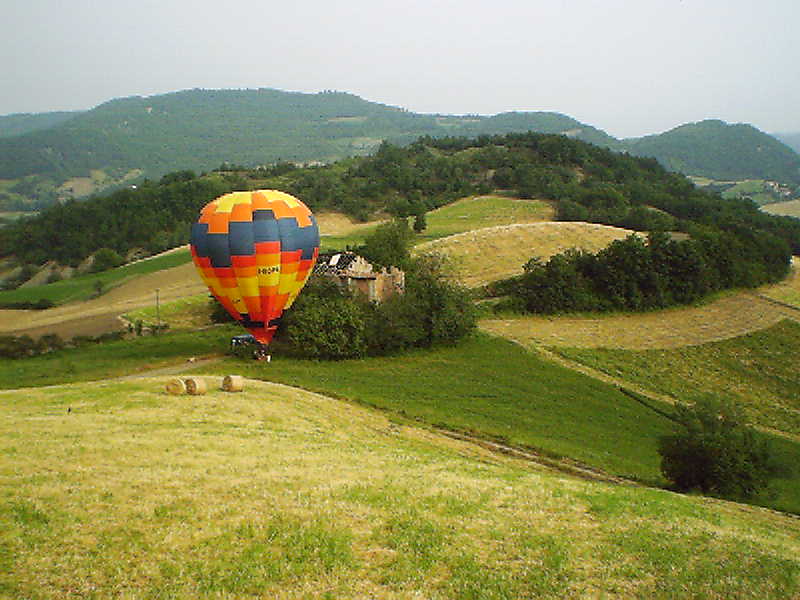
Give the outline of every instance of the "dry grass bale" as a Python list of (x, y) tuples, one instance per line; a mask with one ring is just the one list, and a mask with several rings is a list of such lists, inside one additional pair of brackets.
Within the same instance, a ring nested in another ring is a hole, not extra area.
[(239, 392), (243, 390), (244, 382), (244, 377), (237, 375), (227, 375), (223, 378), (222, 385), (222, 389), (227, 392)]
[(166, 387), (166, 392), (171, 395), (182, 395), (186, 393), (187, 387), (184, 381), (178, 378), (174, 378), (167, 382)]
[(204, 379), (200, 378), (188, 378), (185, 380), (186, 388), (187, 392), (192, 395), (201, 395), (206, 393), (207, 389), (206, 383)]

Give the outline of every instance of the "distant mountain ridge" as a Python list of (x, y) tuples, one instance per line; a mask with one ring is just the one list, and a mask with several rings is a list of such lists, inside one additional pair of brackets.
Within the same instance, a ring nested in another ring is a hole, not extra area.
[(384, 140), (404, 145), (422, 136), (478, 136), (530, 131), (559, 134), (632, 154), (655, 157), (668, 168), (688, 174), (721, 179), (758, 178), (800, 185), (800, 156), (779, 141), (749, 125), (730, 125), (718, 120), (684, 125), (662, 134), (620, 141), (599, 129), (557, 112), (510, 112), (492, 116), (419, 114), (366, 100), (345, 92), (298, 93), (269, 89), (247, 90), (203, 90), (195, 89), (148, 97), (131, 97), (112, 100), (86, 112), (0, 116), (0, 180), (11, 180), (0, 191), (0, 210), (19, 209), (34, 198), (37, 207), (71, 195), (79, 196), (132, 183), (137, 176), (155, 178), (168, 172), (185, 169), (207, 171), (226, 163), (252, 166), (284, 161), (302, 163), (327, 162), (372, 152)]
[(54, 111), (56, 112), (36, 113), (22, 113), (0, 116), (0, 138), (11, 137), (22, 135), (35, 131), (52, 127), (80, 114), (85, 111)]
[(12, 179), (32, 175), (63, 177), (84, 175), (88, 169), (142, 169), (147, 175), (155, 176), (177, 169), (212, 169), (225, 161), (250, 165), (266, 164), (279, 160), (298, 161), (330, 161), (371, 151), (385, 139), (398, 143), (408, 143), (421, 136), (463, 135), (468, 136), (534, 129), (546, 133), (573, 133), (576, 138), (597, 143), (614, 138), (590, 126), (556, 113), (512, 113), (490, 117), (423, 115), (364, 100), (351, 94), (336, 92), (306, 94), (263, 89), (259, 90), (192, 90), (150, 97), (134, 97), (112, 100), (50, 128), (0, 140), (0, 178)]

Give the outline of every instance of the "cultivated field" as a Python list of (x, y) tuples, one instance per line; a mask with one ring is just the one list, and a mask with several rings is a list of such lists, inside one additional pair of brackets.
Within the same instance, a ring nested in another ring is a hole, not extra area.
[(120, 329), (123, 325), (118, 316), (141, 306), (155, 306), (157, 288), (159, 292), (159, 300), (164, 303), (205, 292), (207, 288), (198, 275), (192, 263), (186, 263), (179, 266), (136, 277), (112, 289), (100, 297), (83, 302), (70, 303), (43, 311), (27, 310), (0, 310), (0, 334), (28, 334), (34, 337), (49, 333), (56, 333), (66, 339), (79, 335), (96, 335)]
[(418, 236), (420, 241), (430, 240), (474, 230), (497, 226), (548, 221), (552, 221), (556, 215), (553, 204), (544, 200), (526, 199), (492, 195), (468, 197), (436, 209), (426, 214), (427, 229)]
[(625, 598), (788, 598), (800, 595), (800, 522), (770, 511), (643, 488), (610, 485), (570, 478), (414, 427), (390, 421), (383, 414), (296, 389), (249, 381), (244, 393), (228, 394), (213, 389), (206, 396), (174, 397), (163, 393), (164, 379), (140, 379), (0, 393), (0, 595), (11, 598), (463, 598), (504, 599), (584, 597)]
[(707, 396), (731, 399), (747, 407), (754, 423), (790, 434), (796, 439), (800, 439), (800, 372), (796, 364), (796, 357), (800, 349), (800, 323), (786, 320), (766, 329), (723, 341), (671, 349), (630, 350), (622, 349), (553, 348), (557, 353), (625, 381), (684, 402), (692, 402)]
[(483, 330), (525, 344), (541, 344), (547, 346), (589, 348), (666, 349), (697, 345), (731, 338), (767, 328), (785, 319), (800, 321), (800, 310), (778, 304), (750, 292), (733, 292), (700, 306), (680, 307), (645, 313), (615, 314), (586, 317), (558, 316), (522, 316), (498, 319), (491, 318), (481, 321), (480, 326)]
[(792, 268), (788, 277), (783, 281), (777, 284), (763, 287), (759, 289), (759, 295), (780, 302), (796, 307), (800, 310), (800, 272), (800, 257), (793, 257), (792, 262)]
[(327, 212), (315, 214), (321, 236), (345, 236), (367, 229), (371, 229), (384, 220), (379, 220), (362, 223), (354, 221), (348, 216), (342, 213)]
[(452, 257), (457, 278), (466, 286), (474, 287), (521, 273), (526, 262), (533, 257), (546, 258), (572, 248), (595, 252), (605, 247), (615, 240), (622, 239), (633, 233), (629, 230), (597, 224), (577, 222), (540, 222), (534, 223), (504, 225), (473, 230), (421, 244), (415, 248), (417, 252), (433, 251)]
[(763, 211), (771, 214), (796, 217), (800, 217), (800, 199), (798, 199), (789, 201), (769, 204), (761, 207)]
[[(478, 196), (464, 198), (426, 213), (427, 228), (415, 237), (416, 243), (420, 243), (459, 233), (487, 227), (517, 223), (528, 223), (552, 220), (555, 214), (552, 204), (546, 201), (522, 199), (499, 196)], [(386, 218), (366, 223), (355, 223), (348, 216), (338, 213), (323, 213), (318, 216), (323, 248), (343, 249), (348, 245), (357, 245), (381, 223), (386, 222)]]

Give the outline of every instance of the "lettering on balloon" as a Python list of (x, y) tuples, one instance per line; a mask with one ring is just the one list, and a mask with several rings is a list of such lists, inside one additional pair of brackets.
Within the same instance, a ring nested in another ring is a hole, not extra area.
[(268, 267), (258, 267), (258, 275), (267, 275), (271, 274), (278, 273), (280, 269), (279, 265), (276, 265)]

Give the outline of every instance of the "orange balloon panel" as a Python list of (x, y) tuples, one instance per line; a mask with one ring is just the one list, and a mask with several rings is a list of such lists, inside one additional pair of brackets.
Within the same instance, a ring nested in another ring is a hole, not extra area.
[(301, 201), (288, 194), (274, 190), (260, 190), (249, 192), (234, 192), (221, 196), (204, 207), (197, 222), (192, 226), (190, 247), (194, 263), (211, 292), (233, 317), (249, 330), (260, 343), (268, 345), (277, 328), (283, 310), (290, 307), (309, 277), (317, 258), (319, 249), (319, 230), (314, 216)]

